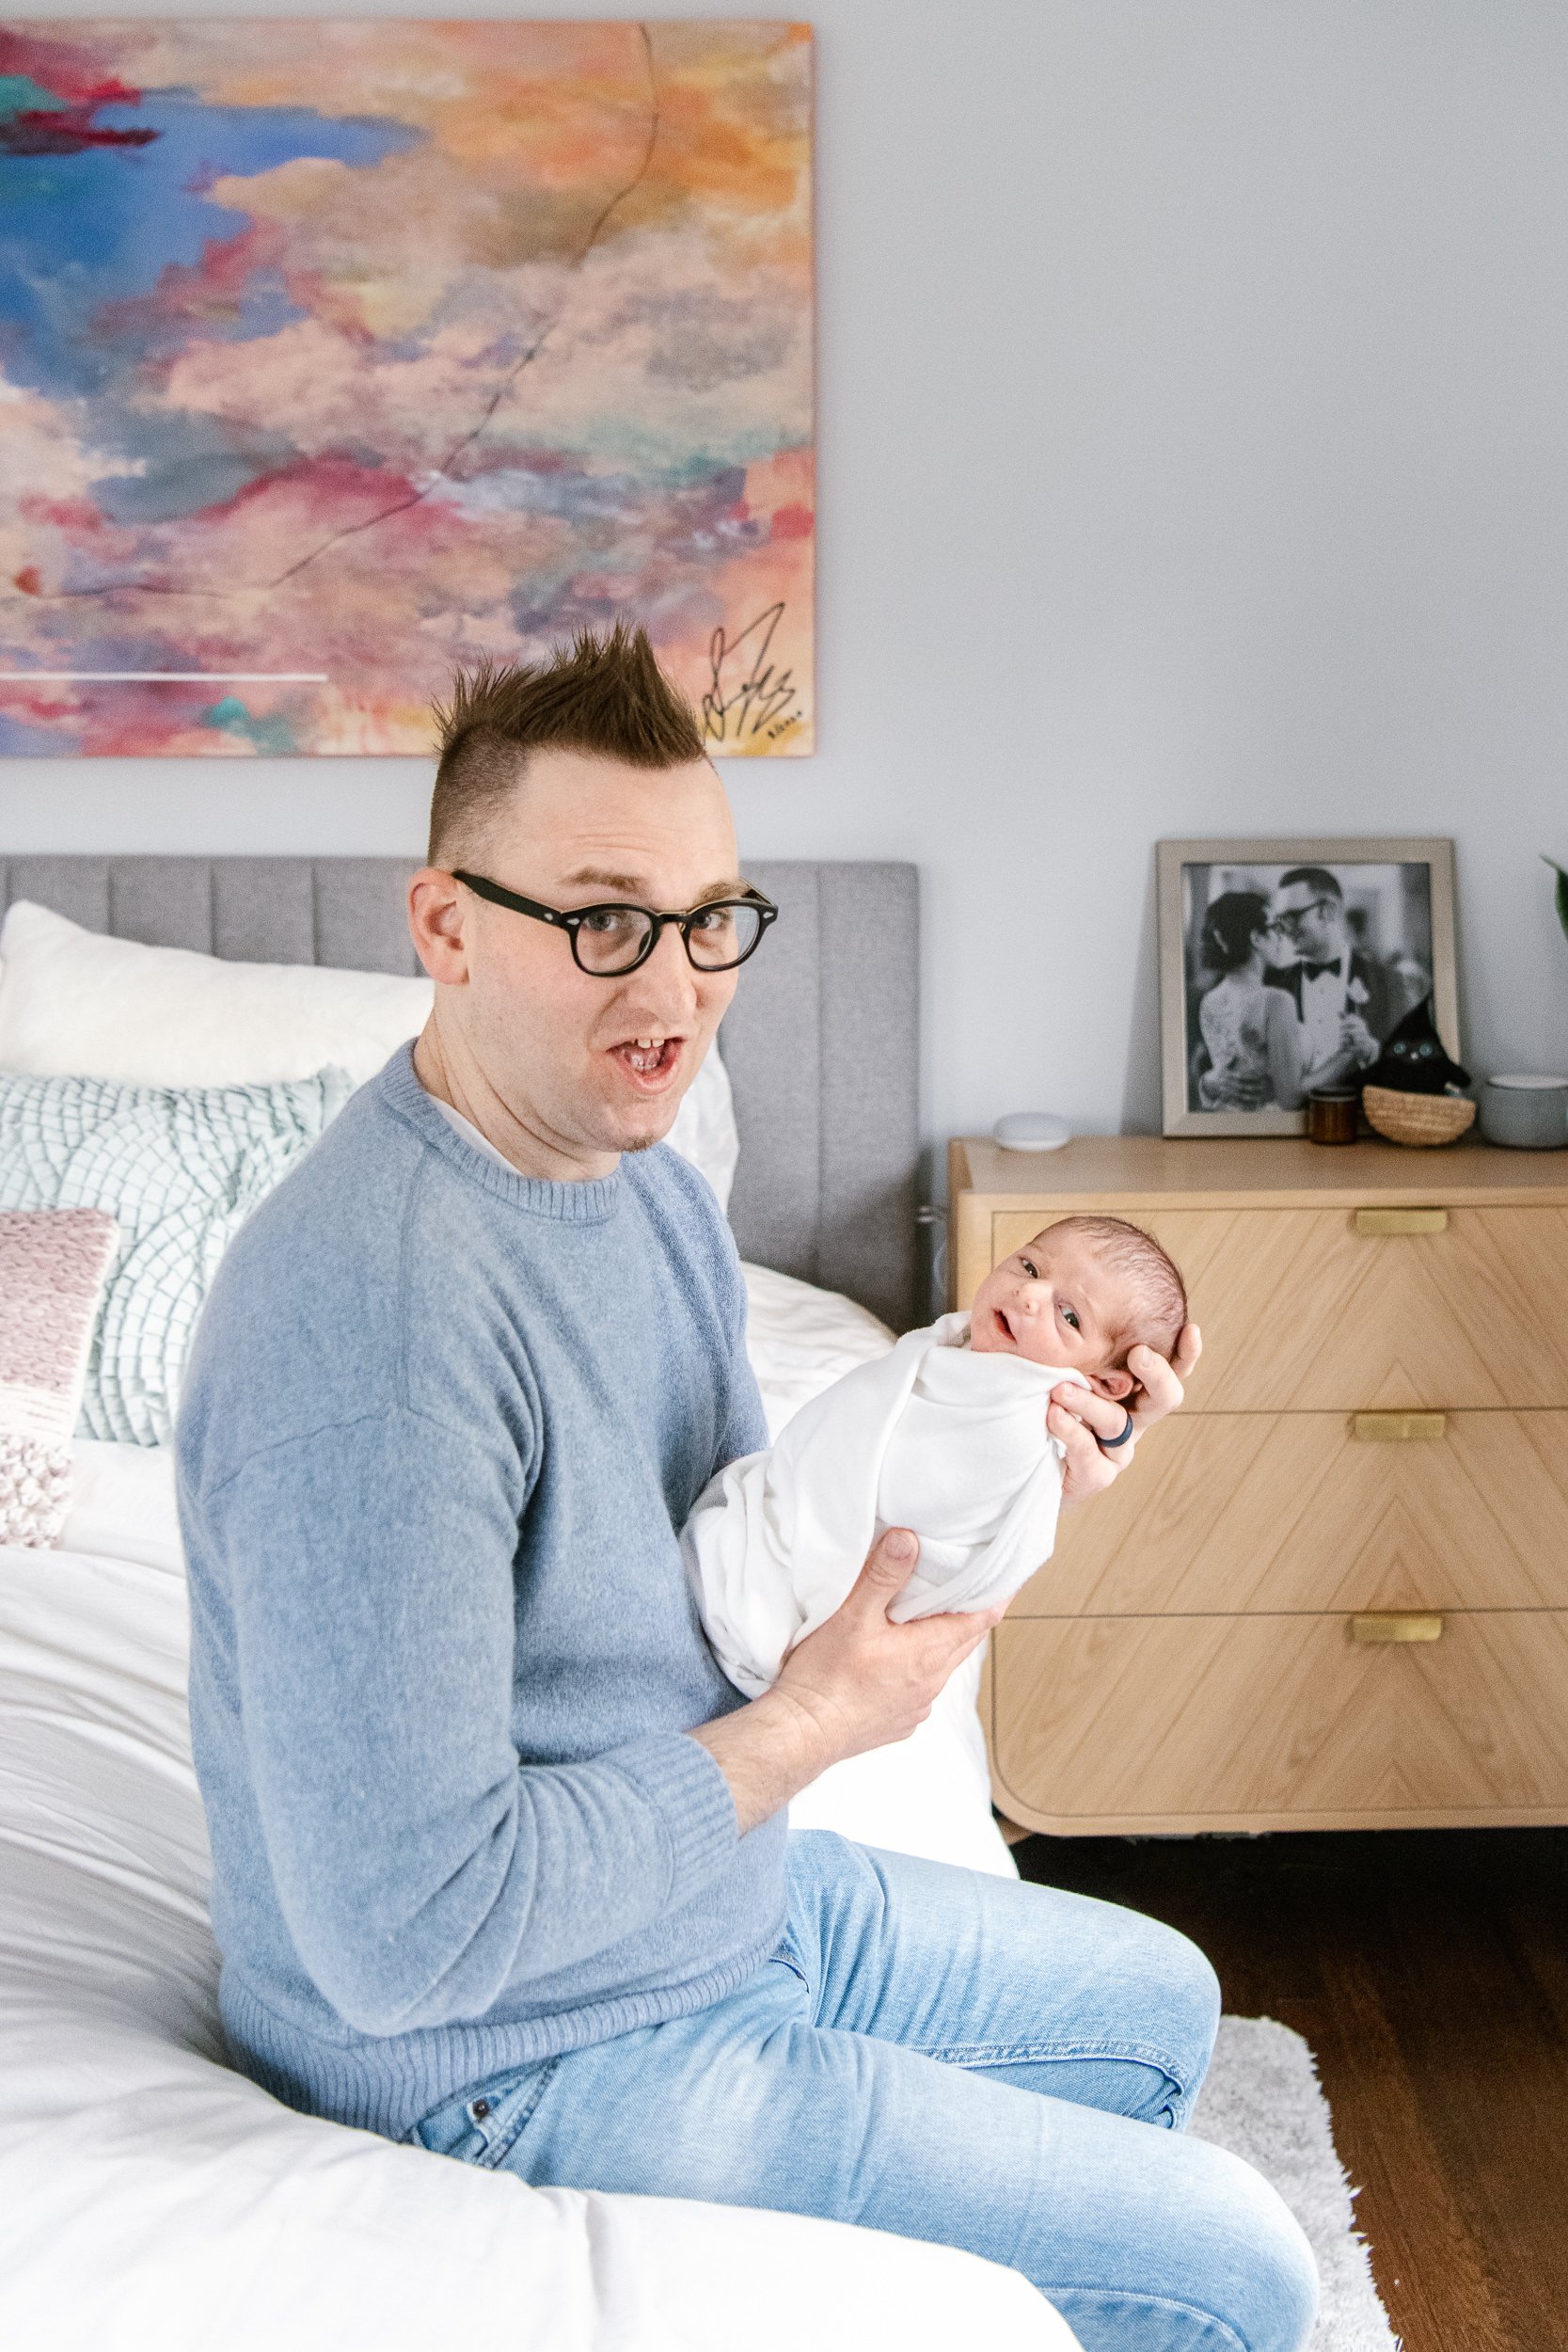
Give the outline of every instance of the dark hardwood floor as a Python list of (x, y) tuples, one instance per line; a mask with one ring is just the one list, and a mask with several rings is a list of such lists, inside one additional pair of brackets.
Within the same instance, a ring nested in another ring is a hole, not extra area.
[(1125, 1902), (1179, 1927), (1205, 1947), (1220, 1974), (1228, 2012), (1275, 2017), (1302, 2033), (1316, 2052), (1342, 2161), (1362, 2192), (1356, 2206), (1385, 2303), (1408, 2352), (1563, 2352), (1568, 2345), (1568, 1829), (1274, 1836), (1249, 1838), (1027, 1840), (1014, 1849), (1024, 1877)]

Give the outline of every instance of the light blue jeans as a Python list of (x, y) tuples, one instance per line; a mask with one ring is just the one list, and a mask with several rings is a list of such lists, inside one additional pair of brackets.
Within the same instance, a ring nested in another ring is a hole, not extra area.
[(1200, 1952), (1174, 1930), (1097, 1900), (862, 1848), (824, 1831), (791, 1837), (789, 1928), (781, 1951), (735, 1994), (703, 2010), (477, 2083), (427, 2116), (410, 2136), (427, 2149), (541, 2184), (702, 2200), (826, 2217), (967, 2249), (1026, 2275), (1097, 2352), (1298, 2352), (1313, 2320), (1317, 2277), (1307, 2242), (1275, 2192), (1241, 2161), (1181, 2133), (1211, 2053), (1220, 2006), (1214, 1974)]

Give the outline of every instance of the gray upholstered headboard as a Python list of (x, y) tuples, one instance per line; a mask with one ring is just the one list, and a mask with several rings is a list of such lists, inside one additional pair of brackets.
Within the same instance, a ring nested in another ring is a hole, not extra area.
[[(873, 862), (791, 862), (752, 865), (747, 871), (781, 905), (781, 918), (741, 980), (721, 1040), (733, 1085), (742, 1149), (730, 1213), (742, 1256), (852, 1295), (901, 1329), (916, 1311), (917, 1000), (917, 876), (912, 865)], [(390, 858), (65, 856), (0, 857), (0, 908), (26, 897), (92, 929), (150, 944), (184, 946), (235, 960), (301, 962), (402, 973), (418, 971), (404, 915), (404, 891), (413, 862)]]

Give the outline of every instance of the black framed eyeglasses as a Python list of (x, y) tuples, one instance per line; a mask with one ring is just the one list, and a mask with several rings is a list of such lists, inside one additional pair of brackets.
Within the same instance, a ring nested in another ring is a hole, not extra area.
[(452, 877), (486, 901), (565, 930), (577, 966), (593, 977), (622, 977), (647, 961), (666, 925), (678, 927), (690, 965), (702, 973), (733, 969), (750, 958), (780, 910), (762, 894), (752, 890), (737, 898), (714, 900), (686, 911), (656, 911), (630, 903), (608, 902), (562, 912), (511, 891), (486, 878), (454, 868)]
[(1302, 908), (1284, 912), (1275, 916), (1268, 928), (1280, 932), (1290, 939), (1297, 937), (1303, 921), (1335, 905), (1336, 901), (1325, 896), (1320, 896)]

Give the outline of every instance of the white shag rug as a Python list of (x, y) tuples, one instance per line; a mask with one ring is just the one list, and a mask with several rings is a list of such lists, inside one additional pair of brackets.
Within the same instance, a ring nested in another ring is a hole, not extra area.
[(1334, 2145), (1330, 2109), (1319, 2083), (1313, 2053), (1302, 2036), (1274, 2020), (1223, 2017), (1212, 2065), (1189, 2128), (1195, 2134), (1245, 2159), (1275, 2186), (1297, 2219), (1315, 2251), (1322, 2284), (1322, 2305), (1307, 2352), (1400, 2352), (1373, 2280), (1367, 2246), (1355, 2228), (1352, 2188)]

